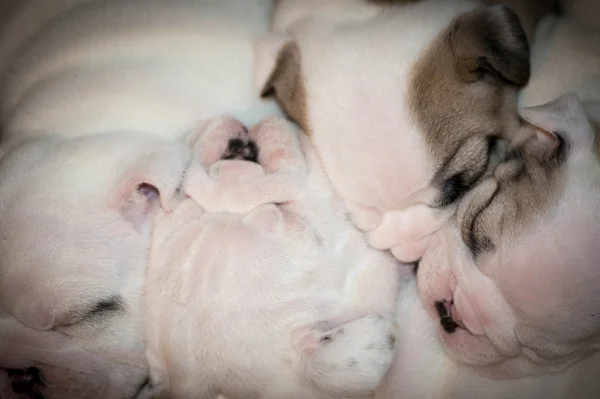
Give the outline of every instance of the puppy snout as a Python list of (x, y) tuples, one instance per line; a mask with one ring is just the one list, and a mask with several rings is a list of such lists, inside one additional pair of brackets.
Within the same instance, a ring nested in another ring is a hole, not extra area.
[(230, 160), (231, 159), (244, 160), (252, 162), (258, 163), (258, 148), (256, 144), (253, 140), (246, 140), (239, 138), (233, 138), (229, 140), (227, 149), (223, 155), (222, 159)]

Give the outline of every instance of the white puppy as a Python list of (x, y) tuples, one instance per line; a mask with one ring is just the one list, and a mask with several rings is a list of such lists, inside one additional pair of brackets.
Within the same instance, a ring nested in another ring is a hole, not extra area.
[[(48, 398), (124, 398), (166, 387), (173, 397), (213, 397), (220, 392), (237, 398), (259, 394), (263, 397), (362, 397), (370, 395), (383, 378), (392, 359), (394, 343), (393, 316), (399, 281), (397, 264), (390, 256), (368, 247), (363, 237), (347, 219), (341, 202), (336, 199), (313, 153), (303, 153), (295, 131), (282, 121), (268, 120), (250, 133), (259, 145), (267, 176), (258, 165), (236, 161), (217, 162), (223, 154), (223, 146), (242, 126), (228, 122), (207, 124), (195, 147), (205, 165), (213, 164), (209, 174), (191, 160), (188, 146), (123, 132), (66, 139), (47, 137), (30, 140), (14, 149), (0, 160), (0, 229), (3, 233), (0, 243), (0, 368), (8, 369), (14, 390)], [(248, 215), (213, 215), (205, 210), (234, 210)], [(150, 372), (146, 358), (145, 329), (148, 333)], [(150, 268), (144, 285), (149, 255)], [(144, 291), (147, 303), (142, 305)]]
[[(274, 96), (290, 118), (299, 123), (310, 136), (336, 189), (346, 202), (358, 227), (368, 232), (370, 244), (379, 249), (390, 249), (398, 259), (408, 262), (421, 258), (430, 237), (454, 211), (451, 205), (485, 173), (500, 138), (505, 138), (518, 130), (519, 122), (516, 107), (516, 90), (525, 85), (530, 77), (529, 46), (526, 35), (550, 5), (551, 1), (511, 2), (520, 15), (504, 5), (488, 6), (485, 2), (458, 0), (344, 2), (331, 0), (327, 7), (310, 0), (303, 10), (298, 2), (281, 2), (275, 12), (272, 24), (276, 31), (261, 42), (257, 64), (257, 84), (264, 96)], [(393, 6), (377, 6), (369, 3), (399, 3)], [(355, 6), (355, 12), (334, 12)]]
[[(219, 161), (223, 142), (240, 130), (230, 119), (211, 124), (200, 135), (199, 156), (203, 163), (210, 166), (210, 175), (218, 180), (218, 188), (202, 169), (189, 168), (183, 190), (189, 197), (172, 213), (160, 215), (154, 229), (147, 284), (150, 353), (163, 364), (165, 378), (154, 377), (154, 385), (164, 383), (171, 398), (214, 398), (220, 393), (232, 398), (301, 399), (370, 397), (385, 374), (392, 359), (395, 339), (393, 317), (400, 279), (397, 263), (392, 257), (369, 247), (361, 233), (347, 220), (342, 202), (335, 196), (312, 149), (288, 122), (270, 119), (253, 128), (248, 135), (258, 144), (260, 165), (241, 161)], [(210, 212), (226, 209), (239, 214)]]
[[(3, 127), (2, 145), (7, 148), (27, 137), (48, 134), (75, 136), (121, 130), (132, 130), (163, 136), (181, 135), (195, 127), (205, 118), (223, 114), (230, 114), (251, 125), (267, 116), (280, 114), (274, 102), (261, 100), (253, 88), (254, 40), (267, 31), (271, 0), (209, 0), (198, 2), (183, 0), (166, 1), (156, 0), (67, 0), (56, 2), (34, 0), (7, 29), (6, 35), (0, 43), (0, 54), (7, 54), (11, 57), (4, 70), (0, 95)], [(38, 29), (24, 29), (31, 22)]]
[[(0, 159), (0, 350), (0, 369), (10, 369), (13, 388), (32, 397), (59, 398), (126, 398), (134, 396), (138, 388), (145, 384), (148, 372), (144, 341), (143, 295), (152, 217), (161, 206), (168, 210), (170, 199), (175, 193), (190, 159), (189, 149), (181, 143), (160, 141), (134, 133), (120, 132), (72, 139), (46, 137), (32, 140), (18, 146)], [(6, 379), (6, 371), (2, 371), (0, 379)]]

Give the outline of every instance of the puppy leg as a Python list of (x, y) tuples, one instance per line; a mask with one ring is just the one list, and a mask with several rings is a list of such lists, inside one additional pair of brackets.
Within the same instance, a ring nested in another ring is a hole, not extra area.
[(331, 395), (348, 396), (371, 395), (382, 380), (390, 365), (394, 354), (395, 338), (393, 320), (377, 314), (372, 314), (343, 324), (334, 328), (325, 330), (329, 323), (319, 323), (314, 326), (298, 329), (295, 333), (296, 344), (301, 350), (303, 357), (303, 370), (307, 378), (316, 385)]

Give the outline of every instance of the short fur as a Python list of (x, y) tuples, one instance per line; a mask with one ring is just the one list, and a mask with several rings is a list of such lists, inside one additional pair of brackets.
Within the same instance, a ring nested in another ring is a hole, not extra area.
[[(529, 44), (518, 16), (504, 5), (487, 6), (479, 2), (431, 0), (383, 7), (370, 3), (354, 4), (354, 14), (337, 1), (322, 2), (330, 7), (324, 10), (310, 3), (301, 11), (284, 1), (275, 9), (272, 35), (261, 42), (257, 67), (257, 82), (263, 94), (272, 94), (286, 112), (308, 132), (336, 189), (345, 201), (357, 226), (368, 233), (371, 245), (380, 249), (390, 249), (397, 258), (404, 262), (416, 261), (426, 249), (429, 238), (454, 211), (453, 204), (487, 171), (497, 138), (508, 139), (519, 130), (519, 118), (516, 111), (517, 89), (525, 85), (530, 77)], [(341, 10), (336, 17), (332, 9)], [(295, 18), (288, 17), (293, 9)], [(552, 8), (549, 0), (546, 9)]]

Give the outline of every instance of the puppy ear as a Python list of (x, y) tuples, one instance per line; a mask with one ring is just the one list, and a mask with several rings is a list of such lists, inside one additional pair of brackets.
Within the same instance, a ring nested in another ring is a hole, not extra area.
[(460, 16), (453, 25), (449, 38), (459, 75), (465, 82), (473, 82), (488, 76), (508, 84), (520, 87), (526, 85), (530, 77), (530, 55), (528, 42), (518, 17), (509, 7), (498, 5), (473, 11)]
[(592, 150), (595, 137), (594, 132), (590, 123), (583, 104), (575, 94), (567, 94), (554, 101), (539, 106), (524, 108), (519, 111), (520, 116), (531, 125), (534, 126), (536, 131), (535, 138), (540, 144), (548, 149), (555, 149), (560, 145), (562, 138), (567, 141), (571, 149)]
[(118, 181), (114, 195), (111, 200), (112, 205), (118, 208), (126, 219), (131, 222), (137, 231), (142, 231), (153, 214), (160, 207), (166, 211), (170, 212), (183, 177), (184, 173), (191, 161), (191, 153), (188, 147), (181, 143), (163, 143), (153, 147), (141, 155), (132, 163), (125, 168)]
[(255, 82), (262, 98), (274, 97), (288, 117), (302, 126), (305, 119), (306, 97), (301, 71), (301, 57), (298, 45), (288, 35), (272, 34), (261, 39), (257, 45), (255, 72)]

